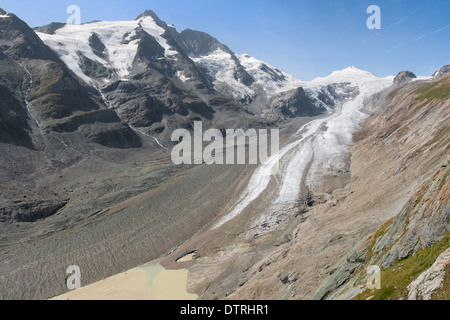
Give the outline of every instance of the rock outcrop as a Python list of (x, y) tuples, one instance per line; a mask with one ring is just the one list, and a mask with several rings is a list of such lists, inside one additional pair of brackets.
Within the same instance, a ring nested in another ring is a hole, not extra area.
[(449, 73), (450, 73), (450, 65), (447, 65), (443, 66), (440, 70), (436, 71), (433, 75), (433, 77), (439, 78), (443, 77)]
[(275, 110), (281, 113), (283, 117), (290, 118), (302, 116), (316, 116), (322, 113), (326, 110), (325, 107), (316, 105), (314, 100), (307, 97), (304, 89), (300, 87), (294, 90), (286, 92), (281, 93), (272, 98), (271, 107)]
[(435, 293), (440, 289), (444, 280), (446, 273), (446, 269), (450, 262), (450, 247), (440, 255), (432, 266), (417, 277), (408, 287), (408, 300), (430, 300)]
[(407, 71), (401, 71), (394, 79), (394, 83), (398, 85), (402, 85), (412, 80), (413, 79), (417, 78), (417, 77), (413, 72)]

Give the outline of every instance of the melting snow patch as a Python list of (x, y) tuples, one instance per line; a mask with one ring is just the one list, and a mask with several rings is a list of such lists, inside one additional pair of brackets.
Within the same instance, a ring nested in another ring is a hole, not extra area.
[(187, 82), (189, 79), (189, 77), (186, 77), (183, 72), (184, 71), (178, 71), (176, 74), (177, 77), (183, 82)]

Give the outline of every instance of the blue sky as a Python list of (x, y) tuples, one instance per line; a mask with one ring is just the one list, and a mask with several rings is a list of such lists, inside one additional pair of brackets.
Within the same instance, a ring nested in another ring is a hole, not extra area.
[[(74, 4), (81, 7), (81, 23), (96, 20), (132, 20), (146, 9), (153, 9), (160, 18), (169, 24), (174, 24), (179, 32), (187, 28), (199, 30), (209, 33), (238, 53), (248, 53), (304, 80), (310, 80), (318, 76), (325, 76), (334, 70), (341, 69), (352, 65), (371, 72), (379, 76), (394, 75), (403, 70), (410, 70), (419, 75), (430, 75), (442, 66), (450, 63), (450, 0), (307, 0), (175, 0), (162, 1), (142, 0), (109, 1), (97, 0), (0, 0), (0, 7), (9, 12), (13, 12), (33, 27), (55, 22), (65, 22), (69, 15), (65, 12), (68, 6)], [(381, 30), (369, 30), (365, 24), (370, 15), (365, 12), (370, 5), (378, 5), (381, 10)]]

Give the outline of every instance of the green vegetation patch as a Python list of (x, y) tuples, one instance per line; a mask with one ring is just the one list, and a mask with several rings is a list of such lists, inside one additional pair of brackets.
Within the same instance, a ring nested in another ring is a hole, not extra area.
[(52, 94), (47, 94), (37, 99), (33, 100), (33, 106), (40, 114), (44, 119), (51, 118), (62, 118), (70, 114), (70, 112), (67, 107), (64, 106), (61, 102), (62, 96), (61, 94), (51, 93)]
[(442, 99), (448, 98), (450, 95), (450, 77), (446, 77), (446, 78), (434, 83), (429, 84), (418, 89), (414, 92), (419, 96), (415, 99), (421, 101), (425, 100)]
[(46, 95), (52, 93), (52, 87), (62, 81), (64, 76), (64, 70), (54, 62), (49, 62), (51, 63), (46, 64), (42, 71), (41, 71), (39, 79), (36, 80), (36, 83), (39, 84), (37, 91), (33, 92), (30, 98), (32, 100)]
[[(396, 261), (394, 266), (381, 270), (381, 290), (367, 290), (361, 293), (354, 298), (356, 300), (365, 300), (370, 297), (374, 300), (396, 300), (401, 298), (406, 299), (408, 291), (407, 286), (423, 272), (432, 266), (441, 253), (445, 251), (450, 245), (450, 232), (446, 232), (440, 241), (429, 248), (424, 248), (420, 249), (415, 253), (402, 260)], [(448, 289), (449, 284), (447, 279), (445, 285)], [(440, 292), (445, 292), (444, 286)], [(448, 291), (444, 294), (448, 295)]]
[(393, 217), (386, 222), (376, 231), (371, 240), (371, 243), (369, 247), (368, 252), (366, 256), (366, 261), (370, 261), (373, 256), (373, 249), (378, 239), (381, 239), (389, 230), (393, 223), (394, 219)]

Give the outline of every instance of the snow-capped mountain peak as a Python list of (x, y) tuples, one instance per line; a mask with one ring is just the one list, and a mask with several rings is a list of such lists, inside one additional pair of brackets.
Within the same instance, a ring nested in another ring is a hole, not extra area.
[(358, 84), (361, 83), (370, 82), (377, 79), (378, 77), (368, 71), (362, 70), (354, 66), (351, 66), (341, 70), (334, 71), (324, 78), (320, 77), (316, 78), (310, 82), (314, 84), (319, 84), (323, 85), (335, 83), (343, 83), (345, 82)]
[[(140, 39), (138, 32), (142, 30), (156, 40), (163, 49), (166, 57), (177, 54), (162, 36), (166, 31), (159, 25), (150, 14), (140, 16), (137, 20), (129, 21), (105, 21), (95, 22), (78, 25), (66, 24), (50, 33), (40, 32), (41, 28), (36, 32), (43, 41), (54, 50), (75, 74), (87, 83), (93, 84), (94, 80), (83, 70), (83, 59), (88, 59), (95, 62), (106, 69), (109, 69), (111, 76), (115, 76), (120, 79), (128, 76), (138, 49)], [(104, 50), (103, 52), (96, 52), (93, 42), (97, 42)]]

